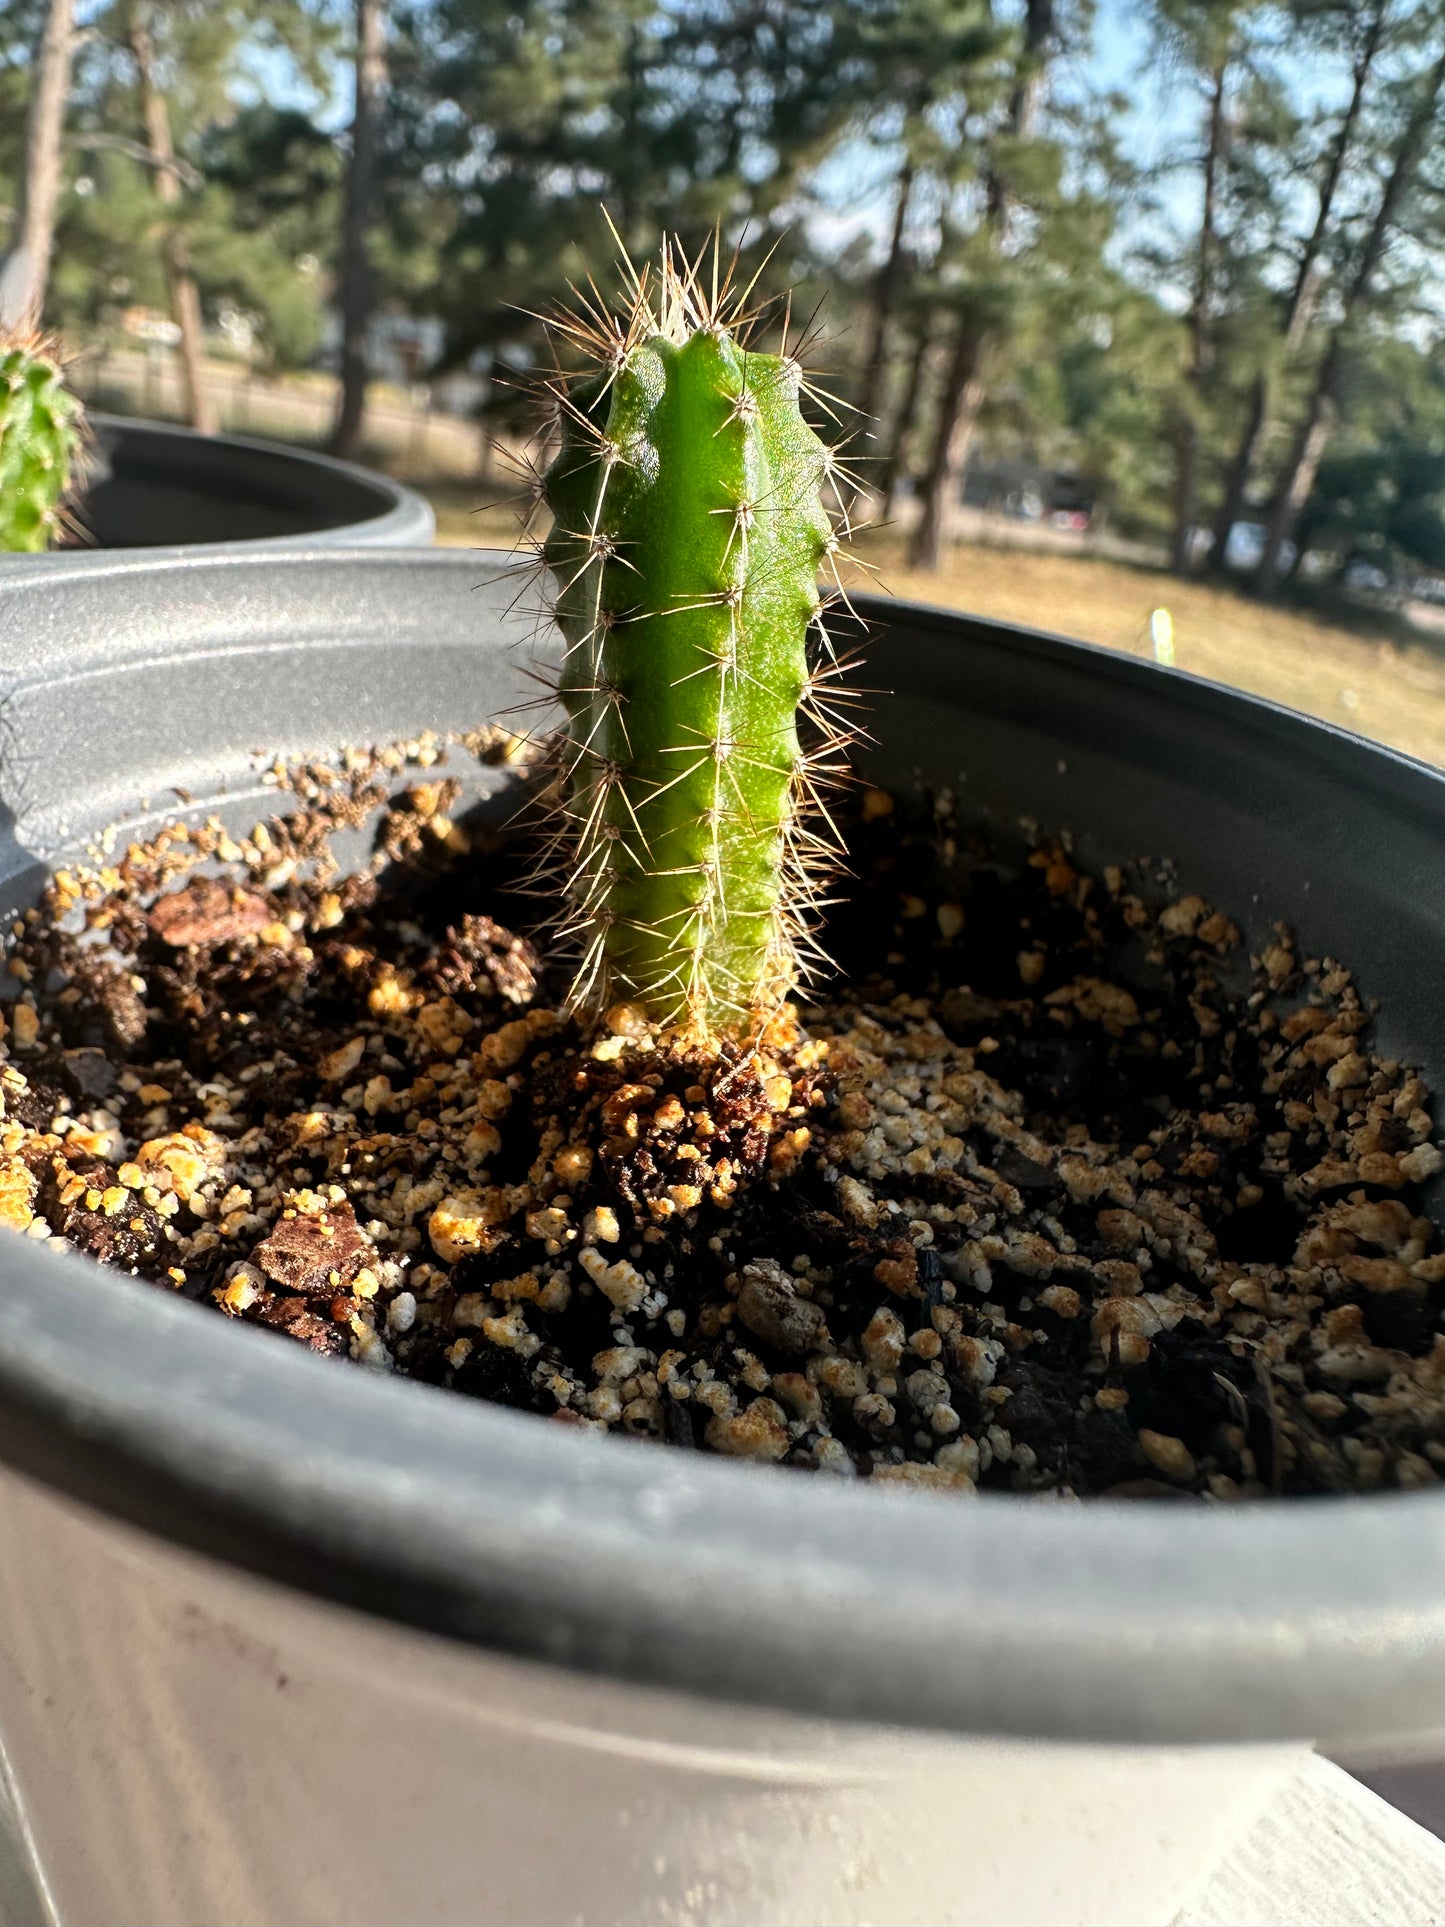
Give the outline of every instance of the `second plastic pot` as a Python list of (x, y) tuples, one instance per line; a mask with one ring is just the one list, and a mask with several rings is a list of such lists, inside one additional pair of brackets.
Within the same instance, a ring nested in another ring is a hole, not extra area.
[(307, 450), (230, 435), (205, 436), (174, 425), (96, 414), (88, 417), (92, 437), (88, 486), (76, 513), (83, 545), (34, 557), (0, 556), (3, 567), (76, 566), (97, 550), (132, 553), (181, 547), (202, 552), (329, 546), (413, 547), (431, 545), (436, 521), (426, 498), (387, 476)]

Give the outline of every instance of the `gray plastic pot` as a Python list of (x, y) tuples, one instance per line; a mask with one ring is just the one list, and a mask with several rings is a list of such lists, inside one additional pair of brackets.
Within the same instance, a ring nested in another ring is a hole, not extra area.
[[(1445, 1493), (1206, 1507), (959, 1500), (854, 1487), (603, 1438), (333, 1364), (32, 1243), (4, 1239), (0, 1255), (0, 1718), (19, 1833), (52, 1919), (247, 1922), (824, 1923), (1169, 1921), (1203, 1869), (1309, 1741), (1432, 1747), (1445, 1727)], [(1090, 863), (1153, 851), (1255, 932), (1285, 916), (1310, 950), (1347, 957), (1381, 1005), (1382, 1043), (1445, 1078), (1445, 780), (1426, 767), (1222, 688), (1063, 640), (906, 605), (873, 603), (874, 773), (896, 783), (920, 771), (1005, 828), (1022, 813), (1073, 829)], [(113, 820), (139, 833), (175, 813), (174, 785), (239, 828), (275, 807), (252, 752), (314, 750), (475, 723), (525, 695), (505, 557), (369, 552), (81, 565), (0, 579), (4, 733), (0, 913), (30, 901), (44, 872)]]
[(327, 546), (409, 547), (429, 545), (435, 537), (435, 515), (423, 497), (386, 476), (312, 452), (229, 435), (205, 436), (177, 426), (96, 414), (88, 417), (93, 437), (89, 482), (77, 515), (87, 545), (38, 557), (0, 557), (0, 567), (76, 566), (97, 548), (109, 551), (150, 551), (182, 547), (206, 552)]

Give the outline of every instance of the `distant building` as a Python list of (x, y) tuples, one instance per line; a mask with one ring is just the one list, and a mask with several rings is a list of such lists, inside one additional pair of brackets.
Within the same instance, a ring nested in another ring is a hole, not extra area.
[(1033, 522), (1054, 521), (1075, 528), (1088, 528), (1096, 514), (1096, 491), (1091, 481), (1073, 468), (1048, 466), (1025, 457), (995, 457), (970, 462), (962, 483), (961, 498), (965, 506)]
[[(427, 374), (443, 354), (446, 339), (445, 326), (440, 317), (385, 310), (373, 315), (367, 333), (367, 362), (373, 378), (403, 389), (425, 384), (429, 406), (462, 417), (474, 415), (488, 392), (487, 357), (473, 358), (475, 365), (453, 369), (432, 381)], [(328, 311), (319, 364), (334, 371), (339, 363), (341, 332), (339, 315)]]

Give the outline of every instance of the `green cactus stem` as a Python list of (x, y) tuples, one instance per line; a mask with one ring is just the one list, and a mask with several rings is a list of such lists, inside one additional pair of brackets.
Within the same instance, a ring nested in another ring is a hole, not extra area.
[(33, 553), (46, 550), (64, 529), (65, 503), (70, 494), (82, 441), (82, 409), (79, 400), (64, 387), (62, 363), (52, 342), (27, 330), (7, 335), (0, 332), (0, 551)]
[[(562, 321), (564, 336), (587, 351), (592, 366), (555, 392), (562, 443), (541, 484), (554, 523), (541, 553), (557, 584), (554, 610), (566, 647), (558, 691), (568, 717), (561, 743), (565, 792), (559, 828), (572, 928), (583, 954), (572, 1005), (597, 1012), (619, 1002), (639, 1004), (653, 1023), (707, 1037), (755, 1033), (778, 1009), (797, 979), (826, 838), (805, 822), (837, 737), (818, 692), (834, 671), (810, 672), (807, 637), (820, 612), (819, 573), (837, 546), (821, 491), (839, 465), (799, 409), (805, 379), (794, 355), (751, 352), (740, 299), (701, 289), (701, 271), (664, 250), (655, 306), (647, 276), (633, 273), (621, 321), (594, 312)], [(800, 743), (800, 711), (814, 718), (812, 751)]]

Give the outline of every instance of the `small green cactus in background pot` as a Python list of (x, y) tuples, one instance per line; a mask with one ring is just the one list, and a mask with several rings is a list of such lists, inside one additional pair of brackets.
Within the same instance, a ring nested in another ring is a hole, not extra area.
[(83, 438), (81, 403), (64, 385), (62, 362), (53, 342), (27, 328), (0, 333), (0, 552), (41, 552), (52, 545), (65, 528), (65, 506), (72, 489)]
[[(749, 349), (746, 298), (719, 287), (715, 244), (710, 275), (666, 248), (656, 277), (627, 268), (624, 309), (617, 317), (595, 304), (551, 320), (559, 346), (585, 355), (584, 368), (552, 386), (561, 444), (540, 484), (554, 521), (541, 553), (557, 587), (552, 607), (566, 647), (557, 692), (565, 709), (557, 844), (570, 928), (582, 953), (571, 1004), (586, 1013), (632, 1003), (658, 1028), (703, 1039), (755, 1037), (779, 1011), (797, 979), (833, 837), (818, 795), (844, 737), (836, 705), (847, 698), (820, 624), (819, 572), (834, 560), (838, 539), (822, 494), (840, 473), (837, 459), (800, 412), (808, 383), (795, 353), (765, 353)], [(820, 664), (809, 664), (810, 633), (822, 639)]]

